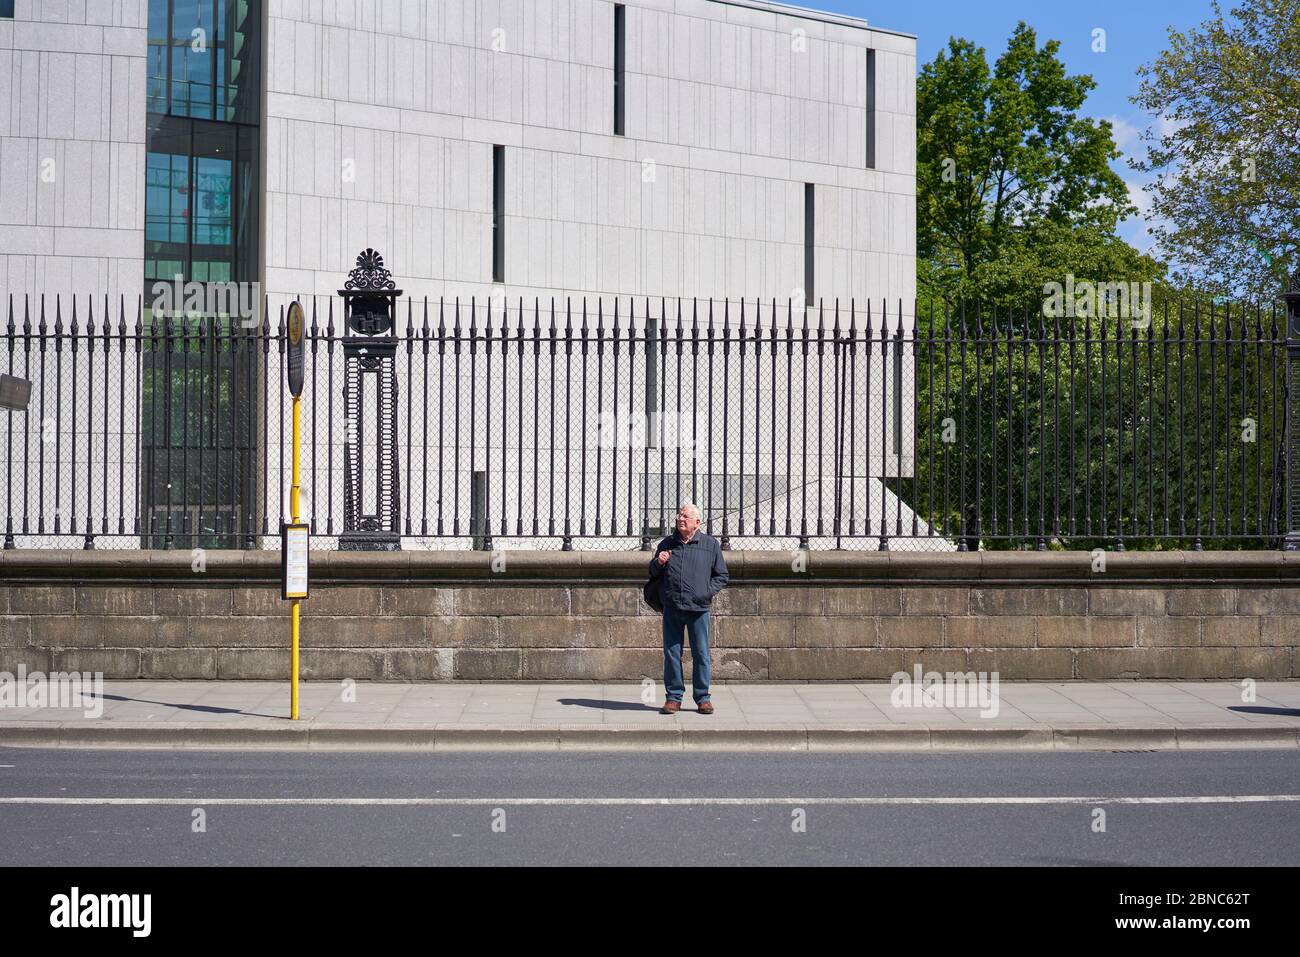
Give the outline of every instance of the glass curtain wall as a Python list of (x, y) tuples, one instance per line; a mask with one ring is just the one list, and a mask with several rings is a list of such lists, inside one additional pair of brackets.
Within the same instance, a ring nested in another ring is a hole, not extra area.
[(151, 548), (244, 547), (251, 540), (255, 517), (258, 418), (255, 404), (260, 367), (255, 337), (260, 308), (258, 264), (258, 205), (260, 192), (261, 0), (149, 0), (144, 288), (144, 328), (142, 332), (142, 511), (147, 523), (142, 545)]

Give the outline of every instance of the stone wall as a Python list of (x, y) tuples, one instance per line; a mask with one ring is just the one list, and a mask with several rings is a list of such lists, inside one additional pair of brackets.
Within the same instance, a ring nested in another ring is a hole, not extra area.
[[(899, 669), (998, 671), (1003, 679), (1236, 678), (1280, 679), (1300, 676), (1300, 556), (1277, 552), (1107, 554), (1106, 571), (1095, 572), (1088, 553), (952, 553), (810, 552), (806, 571), (793, 572), (785, 552), (729, 551), (731, 583), (714, 603), (714, 676), (721, 680), (828, 681), (887, 679)], [(649, 553), (507, 552), (502, 570), (493, 572), (488, 552), (312, 553), (312, 591), (302, 610), (302, 672), (304, 679), (411, 680), (635, 680), (662, 675), (660, 620), (639, 597)], [(0, 551), (0, 670), (100, 670), (109, 678), (280, 679), (288, 672), (289, 604), (279, 599), (279, 555), (275, 552), (208, 552), (203, 570), (195, 571), (188, 552)]]

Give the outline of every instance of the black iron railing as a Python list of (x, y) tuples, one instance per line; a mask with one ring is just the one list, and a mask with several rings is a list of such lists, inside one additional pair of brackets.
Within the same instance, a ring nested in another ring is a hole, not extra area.
[(935, 533), (967, 547), (1168, 548), (1262, 548), (1278, 546), (1285, 405), (1286, 339), (1279, 309), (1167, 304), (1140, 318), (1045, 318), (1039, 310), (960, 306), (923, 317), (917, 345), (917, 471), (894, 484), (902, 497), (930, 519)]
[[(838, 302), (802, 309), (792, 302), (623, 300), (398, 301), (396, 328), (395, 416), (399, 532), (403, 548), (646, 548), (669, 530), (679, 503), (698, 502), (708, 531), (733, 548), (1264, 548), (1278, 545), (1286, 342), (1278, 311), (1219, 306), (1166, 307), (1145, 319), (1045, 318), (1039, 309)], [(287, 509), (290, 441), (282, 302), (264, 302), (261, 318), (153, 316), (143, 303), (12, 297), (0, 346), (0, 370), (33, 383), (27, 412), (0, 412), (4, 547), (274, 547)], [(374, 420), (346, 422), (342, 314), (339, 299), (308, 299), (302, 457), (303, 514), (319, 547), (335, 547), (343, 529), (346, 470), (374, 442)]]

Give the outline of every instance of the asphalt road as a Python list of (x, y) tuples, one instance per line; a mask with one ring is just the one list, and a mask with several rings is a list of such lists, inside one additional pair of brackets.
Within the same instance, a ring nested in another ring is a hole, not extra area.
[(453, 753), (445, 754), (0, 749), (0, 866), (191, 865), (668, 865), (725, 864), (1294, 866), (1300, 863), (1300, 751), (900, 754)]

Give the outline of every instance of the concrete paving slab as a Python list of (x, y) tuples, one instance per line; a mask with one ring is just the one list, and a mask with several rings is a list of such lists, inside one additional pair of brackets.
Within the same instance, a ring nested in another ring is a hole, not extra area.
[(728, 684), (712, 688), (715, 715), (699, 715), (688, 691), (677, 716), (659, 715), (660, 693), (647, 706), (638, 683), (357, 683), (355, 702), (342, 701), (337, 682), (303, 683), (300, 721), (288, 721), (288, 685), (274, 682), (110, 682), (105, 683), (103, 716), (87, 717), (82, 709), (0, 708), (0, 745), (109, 747), (519, 749), (794, 749), (919, 750), (985, 748), (998, 750), (1300, 747), (1300, 682), (1259, 682), (1256, 701), (1244, 705), (1236, 682), (1000, 683), (998, 715), (982, 718), (979, 708), (894, 707), (888, 683)]

